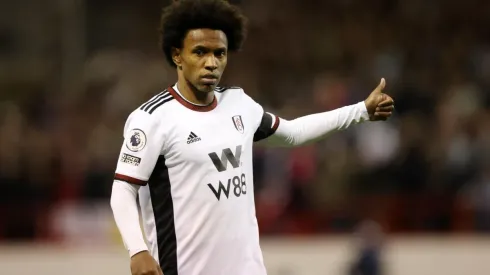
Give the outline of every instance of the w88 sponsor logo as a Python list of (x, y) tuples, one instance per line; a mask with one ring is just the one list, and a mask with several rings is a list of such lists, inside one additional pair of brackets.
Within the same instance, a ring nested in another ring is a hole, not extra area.
[(247, 194), (246, 177), (244, 173), (242, 173), (240, 177), (238, 176), (233, 176), (235, 177), (229, 179), (224, 184), (220, 181), (219, 181), (217, 190), (210, 182), (208, 186), (214, 194), (218, 200), (218, 201), (221, 199), (222, 193), (226, 196), (227, 200), (228, 199), (230, 195), (230, 191), (232, 191), (231, 194), (238, 198), (239, 197)]
[[(236, 197), (239, 197), (247, 194), (246, 177), (243, 173), (239, 176), (235, 176), (227, 180), (224, 185), (220, 180), (216, 188), (213, 184), (209, 183), (208, 186), (219, 201), (223, 193), (229, 199), (230, 193)], [(233, 169), (238, 168), (241, 164), (240, 160), (242, 151), (242, 146), (238, 145), (235, 149), (235, 153), (232, 152), (230, 148), (223, 149), (220, 157), (214, 152), (208, 154), (217, 171), (222, 173), (228, 169), (228, 162), (231, 164)]]

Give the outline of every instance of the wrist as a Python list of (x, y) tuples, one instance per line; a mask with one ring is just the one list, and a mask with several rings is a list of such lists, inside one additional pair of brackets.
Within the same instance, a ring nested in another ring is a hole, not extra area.
[(361, 118), (364, 120), (369, 120), (369, 113), (367, 108), (367, 104), (366, 101), (362, 101), (357, 104), (357, 107), (361, 115)]
[(145, 252), (149, 252), (147, 248), (140, 248), (138, 249), (133, 249), (129, 251), (130, 258), (133, 258), (135, 256)]

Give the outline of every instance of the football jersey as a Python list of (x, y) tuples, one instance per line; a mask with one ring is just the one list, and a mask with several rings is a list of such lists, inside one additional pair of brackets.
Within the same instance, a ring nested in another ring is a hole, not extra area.
[(206, 106), (194, 105), (185, 100), (174, 86), (157, 95), (129, 115), (124, 130), (125, 141), (122, 147), (116, 171), (115, 179), (143, 186), (139, 190), (139, 201), (144, 229), (150, 253), (159, 263), (165, 275), (262, 275), (266, 274), (259, 242), (258, 224), (255, 213), (252, 162), (252, 152), (253, 142), (266, 138), (274, 133), (279, 123), (279, 118), (269, 113), (264, 112), (263, 108), (239, 88), (216, 88), (213, 102)]

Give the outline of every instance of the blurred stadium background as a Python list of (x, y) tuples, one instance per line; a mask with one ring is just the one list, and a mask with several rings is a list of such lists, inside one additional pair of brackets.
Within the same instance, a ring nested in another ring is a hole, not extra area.
[[(364, 99), (383, 76), (387, 79), (387, 91), (396, 99), (396, 114), (390, 122), (356, 126), (316, 144), (296, 149), (255, 148), (255, 193), (265, 259), (271, 275), (320, 275), (489, 274), (490, 267), (490, 134), (490, 0), (297, 0), (235, 0), (250, 18), (250, 33), (243, 52), (232, 56), (223, 82), (240, 86), (267, 108), (286, 118), (332, 109)], [(160, 9), (170, 1), (152, 0), (6, 0), (0, 2), (0, 211), (0, 274), (76, 275), (95, 274), (129, 274), (129, 262), (114, 224), (108, 201), (117, 157), (122, 139), (122, 128), (127, 115), (142, 102), (174, 82), (176, 77), (159, 51), (157, 31)], [(384, 273), (375, 271), (378, 264)]]

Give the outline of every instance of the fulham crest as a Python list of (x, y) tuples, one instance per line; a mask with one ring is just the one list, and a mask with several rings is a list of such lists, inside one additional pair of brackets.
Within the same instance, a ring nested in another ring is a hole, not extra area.
[(235, 127), (237, 131), (243, 134), (244, 132), (244, 127), (243, 122), (241, 116), (242, 115), (235, 115), (237, 116), (233, 116), (232, 119)]

